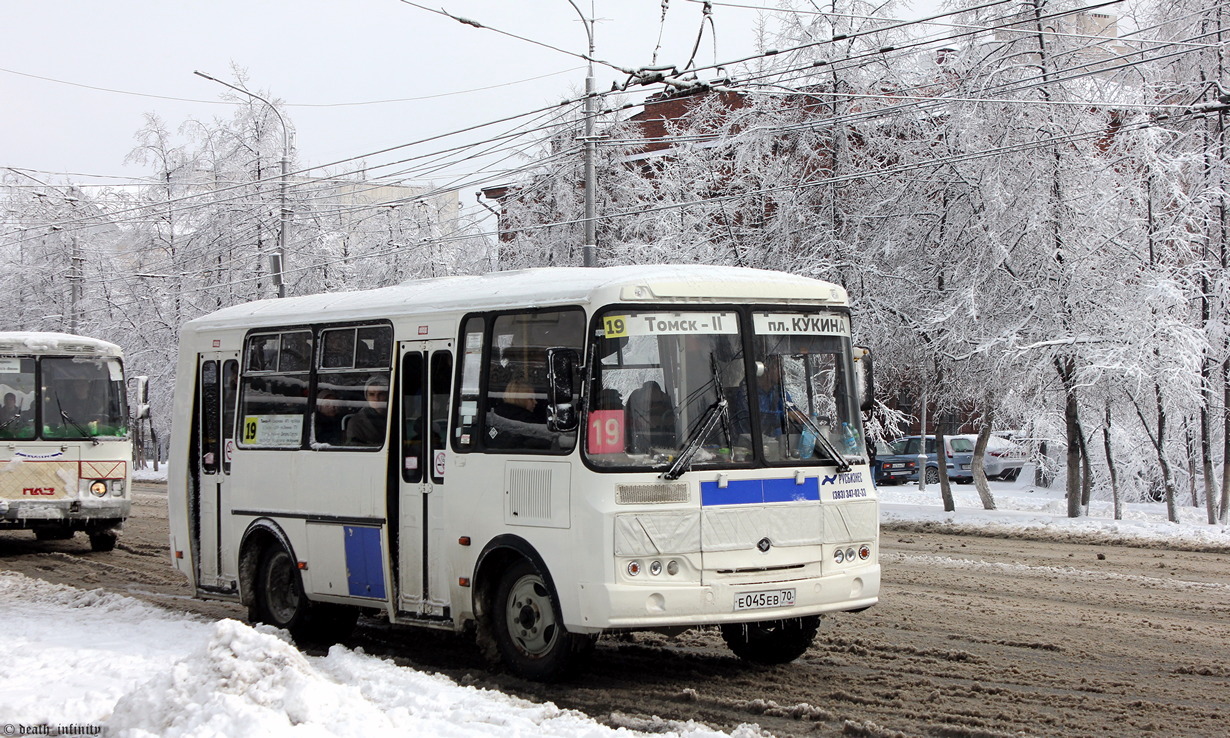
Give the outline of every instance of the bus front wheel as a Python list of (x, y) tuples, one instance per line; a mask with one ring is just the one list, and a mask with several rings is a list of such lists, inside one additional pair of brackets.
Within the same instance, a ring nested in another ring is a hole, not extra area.
[(528, 561), (522, 560), (510, 566), (503, 574), (498, 586), (492, 615), (495, 645), (504, 664), (513, 674), (536, 681), (552, 681), (572, 673), (592, 650), (594, 641), (592, 637), (569, 633), (563, 624), (556, 595), (535, 566)]
[(311, 602), (305, 595), (297, 565), (289, 553), (281, 545), (271, 545), (263, 551), (257, 566), (254, 596), (249, 609), (249, 619), (253, 622), (266, 624), (287, 630), (296, 641), (320, 642), (325, 641), (334, 642), (348, 636), (357, 622), (358, 610), (338, 605)]
[(820, 615), (797, 618), (751, 623), (721, 625), (722, 635), (728, 646), (735, 655), (747, 661), (767, 665), (784, 664), (795, 660), (811, 646), (819, 627)]

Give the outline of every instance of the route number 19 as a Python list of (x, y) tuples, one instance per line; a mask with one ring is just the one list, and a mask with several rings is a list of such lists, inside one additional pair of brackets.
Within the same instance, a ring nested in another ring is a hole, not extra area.
[(626, 335), (627, 325), (625, 316), (608, 316), (603, 319), (604, 327), (605, 337), (610, 338), (622, 337)]

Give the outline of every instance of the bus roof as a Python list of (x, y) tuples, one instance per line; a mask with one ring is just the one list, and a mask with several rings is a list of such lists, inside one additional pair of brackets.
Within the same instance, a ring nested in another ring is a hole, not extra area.
[(287, 298), (262, 300), (229, 307), (189, 322), (185, 330), (313, 322), (326, 312), (331, 320), (341, 320), (428, 313), (552, 306), (597, 302), (603, 303), (656, 301), (704, 304), (751, 301), (773, 304), (817, 306), (847, 306), (846, 289), (828, 282), (769, 270), (707, 265), (640, 265), (593, 268), (569, 267), (542, 268), (408, 281), (395, 286), (363, 291), (327, 293)]
[(0, 331), (0, 354), (84, 355), (122, 357), (122, 349), (116, 344), (98, 339), (65, 333), (49, 332)]

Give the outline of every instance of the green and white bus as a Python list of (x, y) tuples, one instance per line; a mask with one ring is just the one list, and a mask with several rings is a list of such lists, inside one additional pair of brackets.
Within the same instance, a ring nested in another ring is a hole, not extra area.
[(68, 539), (81, 530), (88, 535), (93, 551), (112, 551), (120, 529), (130, 510), (132, 446), (128, 434), (128, 414), (122, 350), (115, 344), (87, 337), (60, 333), (26, 332), (0, 332), (0, 529), (31, 529), (40, 540)]

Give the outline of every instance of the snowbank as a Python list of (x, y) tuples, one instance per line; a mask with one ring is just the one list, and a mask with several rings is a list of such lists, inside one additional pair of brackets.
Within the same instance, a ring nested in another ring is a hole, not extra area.
[[(20, 726), (69, 725), (101, 727), (107, 735), (132, 738), (208, 736), (439, 736), (457, 738), (498, 736), (627, 737), (650, 735), (598, 723), (581, 713), (456, 683), (444, 676), (427, 674), (336, 645), (323, 657), (305, 656), (278, 631), (264, 626), (254, 628), (233, 620), (210, 622), (165, 611), (124, 596), (55, 585), (11, 572), (0, 572), (0, 620), (5, 623), (6, 668), (0, 674), (0, 713), (7, 723)], [(691, 722), (664, 724), (669, 730), (651, 735), (703, 738), (728, 735)], [(756, 727), (744, 726), (734, 736), (758, 736)]]

